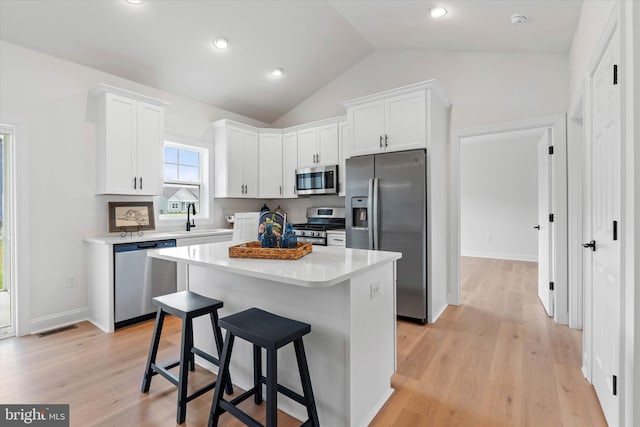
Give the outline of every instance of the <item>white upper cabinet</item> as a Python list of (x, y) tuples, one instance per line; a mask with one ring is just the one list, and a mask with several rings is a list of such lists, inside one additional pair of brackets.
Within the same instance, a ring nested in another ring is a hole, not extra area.
[(349, 150), (345, 157), (376, 153), (424, 148), (429, 148), (430, 140), (430, 131), (427, 127), (432, 97), (438, 97), (438, 103), (449, 103), (440, 86), (435, 80), (428, 81), (343, 102), (347, 110), (347, 118), (351, 127), (350, 131), (351, 137)]
[(161, 195), (163, 190), (163, 177), (162, 170), (164, 127), (164, 109), (168, 104), (162, 101), (107, 85), (102, 84), (90, 94), (96, 98), (97, 128), (97, 194), (146, 195)]
[(330, 122), (316, 126), (299, 130), (298, 133), (298, 168), (338, 164), (340, 160), (338, 139), (339, 141), (337, 120), (331, 120)]
[(290, 132), (283, 135), (283, 174), (282, 179), (283, 191), (282, 198), (296, 198), (295, 186), (296, 184), (295, 170), (298, 166), (298, 132)]
[(265, 133), (261, 132), (259, 136), (259, 192), (260, 198), (279, 198), (283, 197), (283, 141), (282, 134), (278, 133)]
[(381, 151), (383, 146), (384, 124), (384, 100), (380, 100), (374, 102), (358, 105), (348, 109), (348, 119), (351, 124), (352, 132), (354, 136), (352, 142), (353, 147), (352, 154), (365, 154)]
[(298, 131), (298, 166), (299, 168), (316, 166), (317, 144), (317, 128), (313, 128), (305, 129)]
[(259, 144), (258, 133), (252, 128), (239, 123), (226, 120), (221, 120), (213, 123), (214, 129), (215, 197), (259, 198)]

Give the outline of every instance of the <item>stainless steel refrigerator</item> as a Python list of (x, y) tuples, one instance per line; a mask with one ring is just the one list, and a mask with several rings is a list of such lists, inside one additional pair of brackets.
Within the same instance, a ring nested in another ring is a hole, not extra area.
[(425, 323), (429, 317), (428, 308), (427, 267), (427, 157), (425, 149), (401, 152), (379, 154), (346, 159), (346, 244), (348, 248), (355, 248), (401, 252), (403, 257), (397, 262), (397, 315)]

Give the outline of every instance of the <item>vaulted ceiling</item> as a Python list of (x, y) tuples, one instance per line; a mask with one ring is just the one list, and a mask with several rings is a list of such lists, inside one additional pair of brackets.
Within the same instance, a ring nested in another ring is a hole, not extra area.
[[(121, 0), (0, 0), (0, 39), (157, 88), (185, 96), (265, 122), (270, 124), (375, 49), (392, 49), (556, 53), (564, 54), (569, 50), (582, 5), (582, 0), (450, 0), (434, 1), (400, 0), (146, 0), (137, 6)], [(449, 13), (437, 21), (428, 15), (429, 8), (441, 4)], [(223, 36), (230, 40), (229, 48), (222, 51), (212, 46), (212, 40)], [(525, 14), (529, 18), (526, 24), (512, 25), (510, 18), (513, 14)], [(269, 76), (269, 71), (280, 66), (285, 74), (277, 79)]]

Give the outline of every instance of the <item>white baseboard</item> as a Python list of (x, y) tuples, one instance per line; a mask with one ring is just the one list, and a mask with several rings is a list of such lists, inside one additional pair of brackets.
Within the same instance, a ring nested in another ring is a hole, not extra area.
[(88, 307), (81, 308), (38, 318), (31, 320), (31, 334), (39, 333), (45, 331), (62, 327), (84, 321), (88, 320)]
[(430, 323), (435, 323), (446, 309), (449, 305), (447, 304), (445, 304), (439, 312), (434, 314), (433, 319), (431, 319)]
[(526, 261), (537, 262), (538, 260), (537, 255), (518, 254), (500, 253), (489, 252), (479, 251), (462, 251), (460, 256), (467, 257), (473, 257), (486, 258), (499, 259), (521, 261)]

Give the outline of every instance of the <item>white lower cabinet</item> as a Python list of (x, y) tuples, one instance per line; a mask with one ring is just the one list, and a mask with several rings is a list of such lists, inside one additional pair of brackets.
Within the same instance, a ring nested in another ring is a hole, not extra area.
[(338, 231), (331, 230), (327, 232), (327, 246), (335, 246), (346, 247), (346, 234), (344, 230)]
[[(232, 233), (219, 235), (195, 237), (187, 237), (176, 239), (176, 247), (222, 242), (228, 242), (232, 240)], [(188, 272), (187, 265), (182, 263), (177, 263), (176, 268), (176, 283), (177, 291), (187, 290)]]

